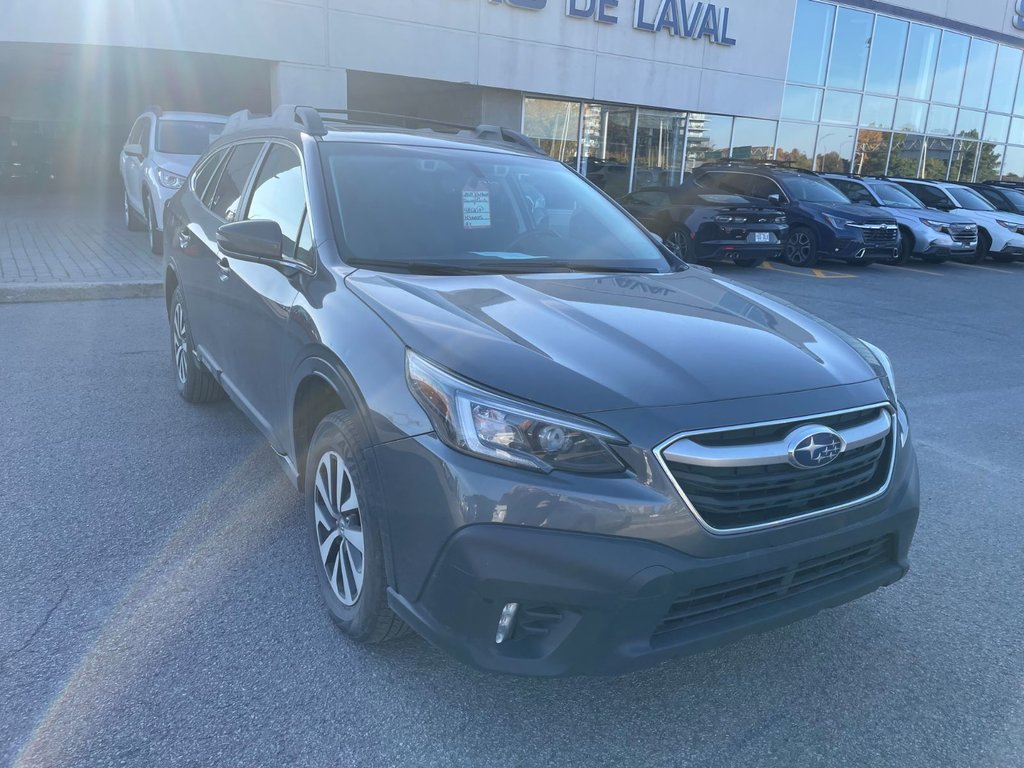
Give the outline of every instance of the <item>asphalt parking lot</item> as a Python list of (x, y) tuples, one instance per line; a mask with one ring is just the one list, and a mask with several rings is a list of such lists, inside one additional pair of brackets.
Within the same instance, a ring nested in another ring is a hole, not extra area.
[(463, 667), (415, 637), (377, 648), (355, 648), (336, 632), (320, 604), (304, 542), (300, 498), (283, 477), (269, 447), (230, 403), (193, 408), (179, 399), (172, 380), (166, 320), (158, 298), (0, 305), (0, 704), (0, 765), (697, 766), (1024, 766), (1024, 531), (1021, 433), (1024, 429), (1024, 263), (852, 268), (824, 264), (818, 271), (716, 267), (716, 272), (782, 296), (889, 351), (910, 416), (921, 465), (923, 509), (908, 576), (896, 585), (801, 623), (630, 676), (607, 679), (532, 680), (488, 675)]

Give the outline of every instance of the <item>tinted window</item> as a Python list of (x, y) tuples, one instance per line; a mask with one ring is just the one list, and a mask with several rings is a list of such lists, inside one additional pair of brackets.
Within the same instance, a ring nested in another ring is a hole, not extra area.
[(781, 195), (782, 191), (778, 184), (774, 181), (766, 177), (758, 176), (747, 176), (747, 194), (760, 198), (766, 199), (771, 195)]
[(1020, 211), (1024, 211), (1024, 194), (1017, 190), (1013, 189), (1000, 189), (999, 192), (1008, 202), (1008, 207), (1013, 210)]
[(911, 27), (900, 88), (900, 95), (917, 99), (928, 99), (931, 94), (933, 79), (941, 36), (939, 29), (913, 24)]
[(192, 188), (198, 198), (203, 199), (207, 188), (212, 178), (213, 178), (226, 150), (220, 150), (209, 157), (199, 166), (194, 174)]
[(868, 56), (872, 35), (874, 18), (872, 14), (845, 8), (839, 8), (827, 85), (834, 87), (859, 90), (863, 87)]
[(997, 44), (975, 38), (972, 40), (964, 82), (961, 102), (962, 106), (983, 109), (987, 106), (990, 87), (992, 80), (997, 50)]
[(209, 200), (209, 207), (214, 213), (230, 222), (235, 220), (243, 191), (247, 180), (263, 145), (259, 143), (249, 143), (236, 146), (226, 163), (212, 195)]
[(924, 207), (918, 200), (898, 185), (891, 183), (880, 183), (872, 185), (872, 188), (875, 193), (882, 201), (884, 205), (902, 208), (911, 208), (918, 209)]
[(727, 193), (743, 195), (747, 194), (750, 186), (750, 177), (744, 174), (729, 172), (714, 172), (703, 175), (698, 179), (698, 183), (702, 186), (713, 190)]
[(959, 104), (970, 43), (969, 37), (944, 30), (940, 47), (932, 96), (933, 100), (951, 104)]
[(948, 191), (951, 196), (963, 207), (969, 210), (991, 211), (996, 209), (992, 205), (985, 200), (973, 190), (968, 188), (954, 187), (950, 187)]
[(887, 95), (893, 95), (897, 93), (907, 39), (909, 26), (907, 22), (877, 15), (868, 69), (866, 90)]
[[(665, 270), (668, 263), (649, 236), (602, 194), (559, 163), (546, 159), (469, 150), (324, 142), (321, 151), (329, 196), (348, 258), (364, 263), (416, 272), (421, 261), (476, 271), (511, 272), (596, 266), (634, 270)], [(525, 190), (526, 185), (543, 192), (544, 200), (568, 201), (567, 215), (552, 215), (543, 207), (539, 216)]]
[(836, 10), (834, 6), (806, 0), (801, 0), (797, 8), (793, 39), (802, 42), (791, 46), (788, 73), (788, 79), (792, 82), (820, 85), (824, 83), (826, 66)]
[(293, 149), (274, 143), (269, 151), (255, 181), (246, 219), (268, 219), (280, 224), (283, 236), (283, 252), (288, 258), (294, 254), (295, 246), (305, 210), (305, 196), (304, 185), (299, 157)]
[(849, 198), (852, 202), (857, 203), (871, 205), (876, 205), (875, 200), (867, 189), (859, 183), (851, 181), (834, 179), (828, 179), (829, 182), (835, 186)]
[(160, 120), (157, 127), (156, 148), (158, 152), (170, 154), (201, 155), (220, 134), (225, 125), (215, 122), (203, 122)]
[(818, 177), (810, 175), (796, 175), (782, 179), (782, 185), (791, 198), (805, 202), (838, 203), (849, 203), (848, 198), (833, 186)]
[(937, 189), (923, 185), (915, 184), (908, 184), (904, 185), (907, 189), (927, 206), (932, 207), (949, 207), (950, 202), (944, 194)]

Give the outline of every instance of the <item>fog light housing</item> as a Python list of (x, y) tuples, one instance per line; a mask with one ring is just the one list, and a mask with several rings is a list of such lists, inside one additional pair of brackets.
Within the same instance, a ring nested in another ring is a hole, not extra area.
[(495, 641), (499, 645), (511, 635), (514, 628), (515, 619), (519, 606), (517, 602), (509, 602), (503, 608), (498, 622)]

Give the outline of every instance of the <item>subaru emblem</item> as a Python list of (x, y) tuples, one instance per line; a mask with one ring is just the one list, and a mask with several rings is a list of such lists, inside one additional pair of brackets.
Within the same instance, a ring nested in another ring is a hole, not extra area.
[(846, 447), (845, 440), (835, 431), (822, 425), (806, 425), (791, 432), (787, 438), (788, 460), (791, 465), (800, 469), (815, 469), (830, 464), (844, 452)]

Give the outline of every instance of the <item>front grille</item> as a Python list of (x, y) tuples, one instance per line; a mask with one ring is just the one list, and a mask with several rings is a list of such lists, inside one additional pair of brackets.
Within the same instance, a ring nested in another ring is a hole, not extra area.
[[(749, 466), (711, 466), (701, 463), (691, 463), (662, 454), (664, 463), (692, 510), (708, 526), (721, 532), (770, 524), (858, 502), (877, 494), (886, 484), (891, 470), (894, 445), (894, 430), (890, 428), (883, 438), (847, 450), (831, 463), (819, 468), (801, 469), (786, 463), (768, 463)], [(712, 447), (726, 450), (782, 441), (794, 430), (805, 425), (824, 425), (841, 433), (878, 418), (883, 406), (840, 414), (790, 421), (785, 423), (725, 430), (689, 436), (688, 440), (702, 447)]]
[(953, 240), (959, 243), (966, 244), (970, 244), (977, 240), (977, 230), (973, 228), (967, 229), (969, 228), (958, 227), (954, 225), (950, 227), (950, 234)]
[(894, 227), (884, 227), (876, 225), (863, 225), (862, 228), (864, 243), (871, 245), (882, 245), (895, 246), (898, 239), (898, 229)]
[(671, 641), (670, 634), (682, 630), (689, 630), (705, 622), (722, 621), (728, 617), (793, 597), (886, 565), (894, 560), (892, 536), (885, 536), (828, 554), (799, 562), (793, 565), (722, 583), (699, 588), (678, 596), (652, 634), (652, 644)]

